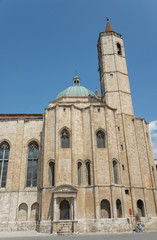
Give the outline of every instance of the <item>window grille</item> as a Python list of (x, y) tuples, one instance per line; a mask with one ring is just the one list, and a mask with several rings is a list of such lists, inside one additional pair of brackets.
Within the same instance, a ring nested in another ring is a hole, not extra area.
[(6, 186), (7, 175), (8, 165), (9, 157), (10, 147), (8, 143), (7, 142), (3, 142), (0, 146), (0, 186), (1, 188), (5, 188)]
[(29, 145), (28, 158), (27, 175), (26, 187), (33, 187), (37, 186), (37, 179), (38, 163), (38, 156), (39, 148), (37, 143), (35, 142), (34, 142)]

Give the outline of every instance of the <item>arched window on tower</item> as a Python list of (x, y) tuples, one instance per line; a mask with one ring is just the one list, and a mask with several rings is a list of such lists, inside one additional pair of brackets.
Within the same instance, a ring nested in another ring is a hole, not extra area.
[(51, 161), (49, 164), (49, 184), (52, 186), (56, 185), (55, 184), (55, 163)]
[(144, 205), (142, 200), (139, 199), (137, 202), (137, 207), (138, 215), (141, 217), (145, 217)]
[(61, 133), (61, 148), (69, 148), (70, 146), (70, 139), (69, 132), (65, 129), (63, 129)]
[(122, 209), (121, 202), (118, 198), (116, 201), (117, 217), (118, 218), (122, 218)]
[(10, 148), (9, 144), (5, 141), (1, 143), (0, 148), (0, 186), (1, 188), (5, 188), (6, 186), (7, 174), (8, 166), (9, 156)]
[(113, 162), (113, 169), (114, 179), (114, 183), (117, 184), (119, 183), (119, 176), (118, 163), (116, 159), (114, 159)]
[(27, 172), (27, 176), (26, 187), (33, 187), (37, 186), (37, 179), (38, 163), (38, 156), (39, 148), (37, 143), (33, 141), (29, 144), (28, 153), (28, 159)]
[(122, 55), (121, 47), (120, 43), (117, 43), (117, 51), (118, 55)]
[(97, 148), (105, 148), (105, 135), (103, 131), (99, 130), (96, 134), (97, 140)]
[(82, 181), (82, 163), (80, 162), (79, 161), (77, 165), (78, 171), (78, 185), (81, 185)]
[(86, 162), (85, 167), (86, 165), (86, 174), (87, 184), (90, 185), (91, 185), (91, 177), (90, 166), (90, 162)]
[(106, 200), (102, 200), (101, 203), (101, 218), (111, 218), (110, 206), (110, 202), (109, 201), (105, 199)]

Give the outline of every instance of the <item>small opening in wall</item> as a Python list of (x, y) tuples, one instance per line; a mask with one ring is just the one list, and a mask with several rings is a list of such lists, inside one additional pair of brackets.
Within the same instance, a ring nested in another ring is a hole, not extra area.
[(117, 51), (118, 55), (122, 55), (121, 46), (118, 42), (117, 44)]
[(120, 131), (120, 127), (118, 127), (118, 131)]
[(123, 145), (121, 145), (121, 150), (123, 150)]
[(125, 170), (125, 168), (123, 164), (122, 166), (122, 170)]
[(149, 140), (148, 133), (146, 131), (146, 136), (147, 140)]
[(113, 74), (110, 74), (110, 77), (113, 78)]
[(66, 108), (64, 108), (63, 110), (65, 113), (66, 109)]
[(127, 195), (129, 195), (129, 190), (127, 188), (125, 191), (126, 196)]
[(98, 108), (98, 112), (100, 112), (100, 108)]

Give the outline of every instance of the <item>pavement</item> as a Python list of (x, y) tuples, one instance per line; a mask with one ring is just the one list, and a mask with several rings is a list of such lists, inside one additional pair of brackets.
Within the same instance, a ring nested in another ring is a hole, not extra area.
[(63, 236), (55, 236), (57, 235), (39, 233), (35, 231), (15, 231), (17, 232), (11, 231), (13, 232), (0, 232), (0, 239), (8, 240), (12, 239), (13, 240), (56, 240), (149, 240), (149, 239), (153, 240), (157, 240), (157, 232), (153, 232), (135, 233), (95, 233), (79, 234)]

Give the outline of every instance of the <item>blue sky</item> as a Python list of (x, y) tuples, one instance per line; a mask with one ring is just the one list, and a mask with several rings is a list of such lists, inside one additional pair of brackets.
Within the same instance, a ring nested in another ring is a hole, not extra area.
[[(156, 25), (157, 21), (157, 0), (151, 0), (92, 0), (0, 0), (0, 69), (1, 89), (0, 100), (1, 104), (0, 109), (0, 113), (44, 113), (44, 108), (48, 106), (48, 102), (54, 100), (58, 93), (72, 84), (72, 80), (76, 70), (81, 80), (81, 84), (94, 91), (96, 87), (100, 90), (97, 54), (97, 41), (99, 32), (104, 31), (106, 26), (106, 21), (105, 17), (109, 16), (111, 25), (114, 30), (123, 35), (131, 90), (135, 115), (144, 118), (149, 122), (153, 122), (157, 120), (157, 109), (156, 105), (157, 87), (157, 78), (156, 74), (157, 64), (156, 58), (157, 54), (157, 29)], [(157, 140), (153, 140), (153, 144), (157, 147)], [(153, 130), (157, 136), (157, 128)]]

